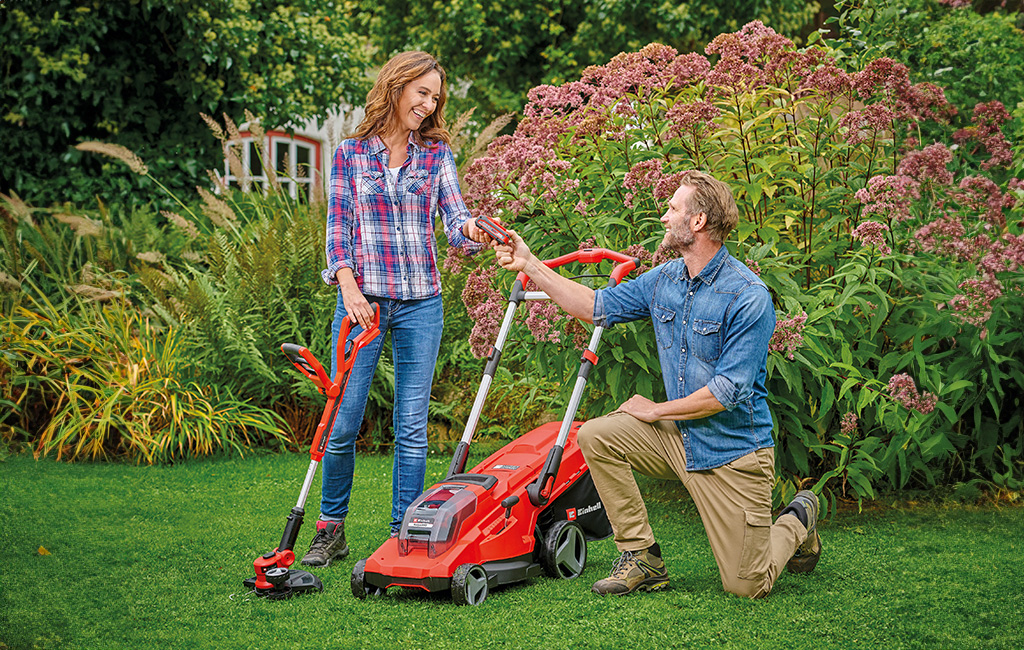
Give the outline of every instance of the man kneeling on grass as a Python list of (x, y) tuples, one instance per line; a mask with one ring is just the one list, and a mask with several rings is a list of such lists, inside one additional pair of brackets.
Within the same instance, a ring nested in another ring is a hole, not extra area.
[(667, 230), (661, 246), (682, 254), (631, 281), (596, 291), (558, 274), (544, 265), (514, 232), (512, 245), (495, 246), (498, 263), (505, 269), (523, 272), (572, 316), (606, 327), (647, 317), (653, 322), (668, 402), (658, 403), (636, 394), (612, 413), (583, 424), (577, 436), (613, 529), (615, 542), (621, 554), (608, 577), (593, 584), (594, 593), (619, 595), (664, 589), (670, 580), (632, 471), (659, 478), (678, 478), (691, 494), (705, 526), (726, 592), (756, 598), (768, 594), (784, 565), (794, 572), (812, 571), (822, 551), (816, 528), (819, 503), (813, 492), (801, 491), (772, 524), (771, 511), (774, 459), (771, 413), (767, 404), (765, 382), (768, 345), (777, 321), (768, 289), (756, 275), (730, 255), (721, 242), (737, 225), (738, 211), (729, 186), (701, 172), (687, 172), (661, 220)]

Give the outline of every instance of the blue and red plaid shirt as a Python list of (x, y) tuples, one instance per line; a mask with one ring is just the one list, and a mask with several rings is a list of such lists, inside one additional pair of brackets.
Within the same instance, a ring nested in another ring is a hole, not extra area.
[(463, 234), (462, 227), (471, 216), (462, 198), (454, 157), (449, 147), (442, 142), (422, 147), (410, 137), (407, 160), (399, 171), (396, 185), (387, 177), (388, 149), (380, 137), (374, 136), (365, 140), (349, 139), (342, 142), (335, 153), (331, 177), (326, 234), (327, 269), (321, 272), (327, 284), (337, 284), (336, 272), (343, 267), (351, 268), (361, 291), (366, 295), (405, 300), (429, 298), (439, 294), (441, 289), (434, 216), (440, 211), (445, 232), (451, 245), (473, 252), (483, 247)]

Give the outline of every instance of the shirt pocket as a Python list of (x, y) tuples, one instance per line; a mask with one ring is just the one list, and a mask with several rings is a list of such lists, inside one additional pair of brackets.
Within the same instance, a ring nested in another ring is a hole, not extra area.
[(656, 338), (661, 348), (669, 349), (673, 346), (674, 333), (675, 311), (657, 304), (652, 304), (652, 310), (653, 322), (655, 330)]
[(384, 177), (383, 172), (377, 172), (369, 171), (363, 173), (358, 184), (358, 194), (361, 196), (371, 196), (384, 194), (386, 190), (386, 183)]
[(691, 350), (698, 359), (707, 362), (715, 362), (721, 354), (721, 322), (697, 319), (693, 319), (692, 324)]
[(425, 194), (429, 188), (428, 177), (428, 172), (424, 169), (412, 169), (407, 172), (405, 179), (405, 183), (406, 191), (413, 194)]

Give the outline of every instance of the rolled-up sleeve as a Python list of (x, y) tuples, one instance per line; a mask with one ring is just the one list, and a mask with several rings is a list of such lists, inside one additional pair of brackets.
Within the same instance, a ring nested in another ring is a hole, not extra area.
[(614, 287), (595, 290), (595, 296), (593, 318), (594, 325), (607, 328), (619, 323), (627, 322), (650, 317), (650, 303), (654, 285), (659, 269), (654, 269), (643, 274), (638, 278), (618, 284)]
[(753, 284), (744, 289), (737, 297), (729, 311), (728, 322), (722, 324), (726, 334), (722, 344), (722, 352), (715, 366), (715, 374), (707, 384), (712, 395), (729, 411), (752, 397), (754, 383), (759, 373), (764, 369), (767, 357), (768, 345), (775, 328), (776, 316), (769, 291), (763, 285)]
[(337, 284), (337, 272), (344, 267), (352, 268), (354, 273), (358, 273), (355, 263), (355, 254), (353, 247), (356, 215), (355, 211), (353, 191), (353, 173), (343, 149), (344, 145), (340, 145), (336, 150), (332, 167), (329, 196), (326, 232), (326, 248), (327, 268), (320, 273), (327, 284)]
[(457, 169), (452, 151), (445, 145), (438, 171), (438, 209), (441, 215), (445, 232), (450, 245), (457, 247), (468, 253), (474, 253), (483, 249), (484, 245), (470, 239), (464, 235), (462, 229), (465, 223), (472, 217), (463, 199), (459, 183)]

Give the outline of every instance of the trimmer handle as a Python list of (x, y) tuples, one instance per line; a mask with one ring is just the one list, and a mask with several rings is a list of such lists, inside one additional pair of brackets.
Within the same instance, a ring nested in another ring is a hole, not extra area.
[[(610, 275), (608, 286), (614, 286), (621, 282), (623, 278), (639, 266), (641, 260), (621, 253), (602, 248), (588, 248), (569, 253), (553, 259), (542, 261), (548, 268), (555, 268), (573, 262), (578, 262), (586, 264), (596, 264), (607, 259), (619, 262)], [(529, 278), (523, 271), (517, 275), (517, 281), (521, 282), (521, 286), (525, 288)]]
[(378, 303), (372, 303), (373, 313), (373, 320), (369, 329), (365, 329), (352, 340), (347, 340), (351, 327), (351, 317), (347, 316), (343, 319), (337, 341), (337, 370), (334, 380), (334, 386), (340, 386), (342, 392), (359, 351), (379, 335), (380, 307)]
[(358, 353), (364, 347), (379, 335), (380, 310), (379, 304), (373, 303), (374, 318), (371, 327), (362, 331), (353, 340), (347, 340), (351, 327), (351, 320), (348, 315), (343, 319), (337, 341), (337, 369), (333, 381), (329, 378), (321, 365), (308, 349), (294, 344), (282, 344), (282, 350), (303, 375), (312, 380), (322, 394), (327, 394), (328, 402), (325, 408), (310, 449), (312, 459), (318, 462), (322, 459), (346, 387)]
[(476, 218), (477, 226), (493, 239), (504, 245), (508, 245), (512, 242), (510, 233), (503, 226), (486, 216), (481, 216)]

